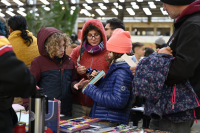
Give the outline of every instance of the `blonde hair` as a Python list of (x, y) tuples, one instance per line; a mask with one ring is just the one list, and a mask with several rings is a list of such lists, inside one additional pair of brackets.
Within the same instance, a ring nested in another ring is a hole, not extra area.
[(47, 38), (47, 40), (45, 42), (45, 48), (50, 57), (50, 58), (54, 58), (54, 56), (58, 56), (59, 52), (59, 47), (60, 47), (59, 45), (63, 39), (64, 43), (65, 41), (64, 45), (65, 49), (70, 43), (70, 40), (67, 36), (66, 34), (62, 33), (55, 33), (53, 34)]

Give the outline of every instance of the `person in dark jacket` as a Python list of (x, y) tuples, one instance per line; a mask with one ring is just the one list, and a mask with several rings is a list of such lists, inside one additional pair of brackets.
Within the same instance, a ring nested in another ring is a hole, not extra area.
[(22, 61), (18, 60), (16, 56), (13, 51), (12, 47), (9, 42), (5, 36), (6, 35), (5, 26), (1, 21), (0, 24), (0, 74), (0, 132), (3, 133), (13, 133), (13, 129), (17, 123), (18, 121), (17, 116), (15, 112), (12, 107), (12, 104), (14, 100), (14, 97), (21, 97), (26, 98), (30, 96), (35, 93), (36, 87), (36, 82), (33, 75), (30, 72), (28, 68)]
[(132, 86), (133, 76), (130, 70), (130, 68), (128, 64), (121, 58), (120, 57), (125, 53), (130, 53), (131, 49), (132, 49), (132, 45), (130, 37), (130, 33), (125, 31), (121, 29), (116, 29), (113, 33), (112, 37), (111, 37), (107, 43), (107, 47), (106, 47), (109, 52), (108, 55), (108, 59), (110, 67), (108, 72), (104, 78), (98, 83), (99, 85), (98, 87), (92, 84), (87, 85), (87, 86), (84, 91), (84, 95), (85, 94), (92, 98), (94, 101), (90, 114), (91, 117), (100, 118), (101, 120), (105, 120), (117, 122), (123, 124), (128, 124), (130, 111), (133, 101), (134, 95), (133, 97)]
[[(170, 16), (172, 19), (176, 19), (174, 25), (174, 32), (167, 44), (171, 47), (172, 53), (175, 58), (172, 62), (169, 71), (166, 82), (166, 84), (170, 85), (174, 85), (188, 79), (191, 85), (199, 98), (200, 96), (200, 58), (199, 60), (200, 54), (200, 0), (194, 1), (196, 0), (160, 0), (164, 3), (163, 6), (163, 10), (167, 11)], [(152, 121), (150, 125), (152, 125), (150, 127), (158, 128), (162, 128), (162, 126), (167, 127), (170, 125), (170, 128), (175, 129), (175, 128), (179, 128), (181, 133), (186, 133), (190, 132), (190, 126), (191, 122), (185, 122), (177, 124), (172, 123), (174, 122), (168, 121)], [(196, 108), (198, 109), (195, 109), (197, 118), (199, 119), (200, 117), (200, 108)], [(160, 125), (159, 127), (156, 125)]]
[(61, 113), (65, 115), (66, 116), (71, 116), (72, 114), (71, 109), (72, 111), (72, 103), (71, 84), (73, 81), (73, 84), (77, 82), (79, 78), (78, 78), (74, 63), (69, 56), (66, 55), (65, 51), (66, 45), (70, 44), (68, 36), (57, 29), (52, 27), (41, 28), (37, 35), (37, 42), (39, 51), (41, 55), (37, 57), (32, 61), (31, 65), (30, 70), (36, 78), (37, 84), (40, 88), (43, 88), (44, 92), (44, 94), (48, 96), (49, 100), (53, 100), (55, 98), (59, 100), (61, 100)]

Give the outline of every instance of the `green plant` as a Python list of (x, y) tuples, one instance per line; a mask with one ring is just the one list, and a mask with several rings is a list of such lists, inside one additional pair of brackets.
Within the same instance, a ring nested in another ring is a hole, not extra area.
[(40, 17), (38, 17), (34, 15), (32, 14), (34, 13), (30, 13), (30, 9), (27, 9), (27, 14), (25, 18), (26, 18), (28, 25), (28, 30), (33, 33), (34, 36), (36, 36), (38, 31), (40, 30), (41, 26), (41, 22)]
[(28, 23), (28, 28), (35, 36), (39, 30), (40, 29), (46, 27), (54, 27), (58, 29), (64, 33), (66, 33), (69, 35), (71, 35), (72, 34), (75, 23), (78, 16), (79, 10), (77, 6), (75, 10), (74, 10), (72, 14), (71, 15), (71, 10), (67, 3), (64, 0), (63, 4), (64, 5), (60, 4), (60, 0), (56, 0), (54, 4), (52, 2), (50, 5), (50, 11), (47, 11), (42, 7), (41, 6), (39, 12), (40, 16), (38, 17), (35, 16), (34, 13), (30, 13), (30, 10), (27, 10), (27, 14), (26, 18)]
[(57, 1), (55, 1), (55, 3), (50, 5), (50, 9), (52, 10), (48, 11), (44, 10), (45, 9), (41, 7), (41, 10), (40, 10), (42, 18), (42, 22), (41, 26), (44, 27), (54, 27), (60, 30), (64, 33), (68, 33), (66, 34), (71, 35), (73, 31), (74, 25), (76, 21), (79, 10), (77, 6), (76, 8), (72, 14), (71, 15), (71, 10), (66, 2), (64, 1), (63, 5), (60, 4), (60, 0)]

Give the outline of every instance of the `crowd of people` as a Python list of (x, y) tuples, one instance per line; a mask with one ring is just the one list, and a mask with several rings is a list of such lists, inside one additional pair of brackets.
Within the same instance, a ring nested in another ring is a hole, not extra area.
[[(17, 117), (11, 105), (15, 103), (23, 105), (29, 111), (29, 97), (35, 92), (36, 86), (43, 88), (44, 94), (48, 96), (49, 100), (57, 99), (61, 101), (61, 114), (74, 118), (84, 116), (99, 118), (103, 120), (118, 122), (120, 124), (127, 124), (132, 120), (134, 126), (138, 126), (138, 121), (143, 118), (143, 127), (174, 132), (175, 133), (189, 133), (194, 120), (200, 118), (199, 98), (200, 96), (200, 39), (199, 35), (200, 31), (200, 0), (161, 0), (163, 3), (163, 10), (166, 10), (172, 19), (176, 19), (174, 25), (175, 29), (173, 34), (167, 43), (161, 35), (155, 41), (156, 51), (150, 48), (145, 48), (144, 44), (140, 42), (132, 43), (130, 33), (126, 31), (123, 22), (116, 18), (108, 19), (104, 26), (100, 20), (95, 19), (91, 19), (86, 22), (82, 29), (81, 42), (77, 41), (77, 35), (73, 34), (69, 37), (58, 29), (51, 27), (40, 28), (36, 38), (28, 29), (28, 25), (26, 19), (22, 16), (16, 15), (8, 19), (8, 23), (2, 18), (0, 18), (0, 102), (0, 132), (5, 133), (11, 133), (17, 122)], [(95, 84), (88, 84), (91, 78), (95, 77), (100, 71), (104, 71), (106, 75)], [(120, 57), (124, 54), (128, 54), (130, 59), (137, 64), (135, 66), (129, 66), (123, 58)], [(132, 112), (130, 108), (135, 108), (139, 106), (144, 106), (144, 113)], [(85, 87), (84, 91), (81, 90)]]

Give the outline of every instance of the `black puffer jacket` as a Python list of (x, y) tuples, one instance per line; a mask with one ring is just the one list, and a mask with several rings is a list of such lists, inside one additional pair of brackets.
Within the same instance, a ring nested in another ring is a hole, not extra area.
[[(194, 2), (188, 6), (176, 20), (175, 24), (174, 25), (175, 30), (173, 35), (171, 37), (167, 44), (170, 46), (173, 51), (173, 55), (175, 58), (172, 62), (166, 83), (170, 85), (173, 85), (178, 83), (188, 78), (190, 82), (195, 91), (199, 98), (200, 98), (200, 0), (199, 0), (195, 2)], [(196, 111), (197, 118), (200, 119), (200, 108), (197, 108)]]
[(9, 41), (5, 37), (0, 35), (0, 132), (3, 133), (12, 133), (13, 129), (17, 122), (17, 117), (12, 107), (12, 102), (13, 104), (14, 97), (19, 97), (26, 98), (30, 96), (30, 95), (34, 93), (36, 87), (36, 83), (34, 77), (30, 72), (27, 66), (21, 61), (17, 59), (13, 51), (12, 50), (12, 46), (7, 44), (9, 44)]

